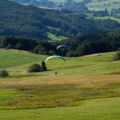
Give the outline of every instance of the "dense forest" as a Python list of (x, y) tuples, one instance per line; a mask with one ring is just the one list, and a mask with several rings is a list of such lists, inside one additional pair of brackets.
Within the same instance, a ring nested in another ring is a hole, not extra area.
[(61, 11), (46, 9), (41, 9), (36, 7), (30, 6), (25, 6), (15, 3), (11, 1), (5, 0), (0, 0), (0, 36), (19, 36), (37, 39), (48, 40), (49, 40), (48, 35), (47, 33), (51, 33), (56, 35), (57, 36), (65, 36), (69, 38), (70, 38), (85, 34), (92, 34), (105, 33), (120, 30), (120, 23), (113, 21), (109, 19), (105, 20), (96, 20), (92, 18), (90, 19), (87, 18), (86, 15), (80, 14), (74, 14), (69, 11)]
[[(30, 52), (31, 53), (47, 55), (55, 55), (55, 54), (63, 56), (74, 57), (91, 54), (96, 53), (101, 53), (115, 51), (120, 50), (120, 31), (116, 32), (100, 34), (93, 34), (89, 35), (89, 34), (79, 36), (79, 37), (71, 39), (68, 39), (60, 41), (48, 41), (36, 39), (31, 39), (23, 37), (3, 37), (5, 36), (0, 37), (0, 48), (5, 48), (9, 50), (10, 49), (18, 49), (19, 51), (24, 50), (26, 50)], [(62, 49), (57, 49), (57, 46), (63, 44), (69, 46), (69, 49), (61, 48)]]

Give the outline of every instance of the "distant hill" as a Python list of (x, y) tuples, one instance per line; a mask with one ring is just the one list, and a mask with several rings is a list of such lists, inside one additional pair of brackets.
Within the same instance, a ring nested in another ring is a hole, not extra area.
[[(38, 54), (47, 55), (55, 55), (55, 54), (63, 56), (74, 57), (91, 54), (96, 53), (112, 52), (115, 51), (120, 50), (120, 31), (116, 32), (115, 32), (103, 34), (94, 34), (82, 35), (77, 38), (67, 39), (61, 41), (57, 41), (49, 42), (49, 41), (33, 39), (21, 37), (11, 37), (1, 36), (0, 39), (0, 48), (4, 48), (8, 50), (10, 49), (14, 49), (23, 50)], [(63, 48), (55, 49), (60, 45), (65, 45), (69, 46), (69, 49), (61, 49)]]
[[(115, 17), (120, 18), (120, 1), (118, 0), (110, 1), (112, 0), (76, 0), (78, 1), (74, 0), (56, 0), (58, 1), (54, 0), (9, 0), (12, 1), (17, 2), (17, 3), (25, 5), (31, 5), (36, 6), (40, 8), (41, 7), (53, 9), (64, 9), (79, 13), (85, 13), (83, 14), (88, 13), (86, 14), (92, 13), (96, 15), (100, 15), (107, 16), (107, 14), (109, 14), (111, 16)], [(104, 11), (107, 11), (108, 13), (104, 13)]]
[(31, 5), (39, 7), (47, 7), (51, 8), (55, 6), (55, 3), (51, 1), (47, 0), (9, 0), (12, 1), (17, 2), (17, 3), (25, 5)]
[(111, 19), (105, 20), (100, 20), (88, 19), (85, 15), (81, 14), (73, 14), (69, 11), (60, 11), (48, 9), (41, 9), (36, 7), (30, 6), (25, 6), (6, 0), (0, 0), (0, 36), (24, 36), (26, 37), (37, 38), (45, 40), (49, 40), (51, 38), (48, 38), (48, 33), (51, 33), (56, 35), (57, 36), (75, 37), (80, 35), (83, 34), (103, 33), (120, 30), (120, 24), (115, 21), (109, 20)]
[(25, 5), (31, 5), (41, 8), (45, 7), (43, 8), (47, 8), (59, 10), (63, 9), (78, 13), (82, 13), (80, 12), (84, 13), (88, 13), (89, 11), (85, 5), (84, 2), (75, 2), (71, 0), (57, 1), (57, 2), (53, 0), (54, 1), (48, 0), (9, 0), (12, 1), (17, 2), (17, 3)]

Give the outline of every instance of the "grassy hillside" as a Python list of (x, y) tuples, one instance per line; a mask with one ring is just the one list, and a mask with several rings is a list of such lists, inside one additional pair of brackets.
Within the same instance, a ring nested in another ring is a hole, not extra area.
[[(58, 71), (58, 74), (73, 75), (93, 75), (106, 74), (110, 74), (118, 72), (120, 69), (119, 65), (119, 61), (113, 61), (113, 59), (114, 53), (111, 53), (107, 54), (96, 54), (92, 56), (92, 57), (88, 55), (88, 56), (72, 58), (66, 58), (66, 60), (65, 62), (61, 60), (57, 59), (54, 60), (54, 59), (48, 61), (46, 64), (49, 71), (48, 71), (44, 73), (39, 73), (42, 74), (47, 74), (49, 75), (54, 73), (54, 71)], [(21, 52), (13, 50), (2, 50), (1, 48), (0, 53), (0, 69), (5, 69), (5, 68), (9, 70), (9, 71), (13, 71), (17, 73), (17, 74), (23, 70), (23, 71), (27, 71), (27, 69), (30, 64), (30, 63), (34, 63), (36, 62), (41, 64), (42, 61), (46, 61), (44, 60), (48, 57), (46, 56), (42, 56), (29, 53), (22, 51)], [(113, 68), (114, 66), (114, 70)], [(94, 71), (96, 72), (93, 72)]]
[(15, 67), (29, 63), (36, 62), (40, 62), (44, 60), (45, 58), (45, 56), (42, 56), (41, 58), (41, 56), (30, 53), (23, 51), (18, 52), (20, 51), (18, 50), (8, 50), (0, 49), (0, 69), (8, 68), (13, 67)]
[[(28, 67), (31, 63), (36, 62), (40, 63), (48, 56), (34, 55), (26, 52), (22, 52), (10, 50), (0, 50), (1, 54), (0, 55), (0, 59), (4, 58), (4, 65), (0, 61), (0, 66), (2, 66), (9, 71), (10, 75), (8, 78), (0, 78), (0, 119), (7, 120), (14, 120), (18, 119), (23, 120), (30, 119), (28, 120), (33, 120), (33, 118), (36, 120), (61, 120), (59, 119), (68, 120), (76, 120), (81, 119), (87, 120), (89, 117), (89, 120), (106, 120), (110, 119), (115, 120), (119, 120), (120, 106), (120, 61), (113, 61), (114, 53), (97, 54), (80, 57), (72, 58), (66, 58), (65, 62), (59, 59), (53, 59), (49, 60), (46, 64), (49, 71), (37, 73), (28, 73), (27, 71)], [(9, 64), (5, 57), (6, 53), (9, 59), (10, 56)], [(23, 61), (19, 64), (18, 59), (20, 56)], [(15, 55), (16, 57), (11, 58), (10, 55)], [(57, 71), (58, 75), (55, 75), (55, 71)], [(15, 66), (13, 61), (17, 62)], [(34, 57), (36, 59), (31, 59)]]

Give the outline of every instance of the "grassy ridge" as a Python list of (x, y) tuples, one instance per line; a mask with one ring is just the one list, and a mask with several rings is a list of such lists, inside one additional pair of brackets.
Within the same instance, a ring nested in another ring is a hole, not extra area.
[[(40, 75), (46, 75), (44, 76), (54, 75), (54, 72), (57, 71), (58, 73), (58, 75), (93, 75), (106, 74), (110, 74), (119, 73), (120, 69), (119, 61), (113, 61), (113, 59), (114, 53), (105, 54), (96, 54), (92, 56), (87, 56), (76, 58), (66, 58), (66, 60), (65, 62), (61, 60), (57, 59), (52, 59), (50, 60), (46, 63), (48, 70), (47, 72), (37, 73), (34, 74), (34, 73), (31, 74), (27, 72), (29, 67), (31, 63), (37, 62), (41, 64), (41, 61), (46, 61), (44, 60), (48, 57), (46, 56), (42, 56), (29, 53), (22, 52), (16, 51), (0, 50), (0, 69), (4, 69), (6, 68), (9, 72), (11, 77), (12, 76), (19, 76), (24, 75), (22, 76)], [(113, 68), (114, 66), (114, 70)]]
[(31, 54), (32, 53), (26, 54), (26, 52), (24, 51), (20, 51), (20, 52), (16, 50), (6, 50), (0, 49), (0, 69), (14, 67), (22, 65), (29, 63), (36, 62), (40, 62), (44, 60), (45, 58), (45, 56), (41, 57), (39, 55)]
[[(112, 120), (118, 120), (120, 116), (119, 117), (120, 108), (119, 110), (120, 104), (120, 61), (113, 61), (114, 53), (98, 54), (90, 55), (81, 57), (71, 58), (66, 58), (65, 62), (59, 59), (53, 59), (49, 60), (46, 64), (49, 71), (37, 73), (28, 73), (27, 70), (29, 65), (34, 62), (40, 62), (48, 56), (34, 55), (29, 53), (9, 50), (2, 50), (0, 55), (0, 59), (6, 55), (8, 55), (4, 58), (4, 62), (3, 68), (5, 68), (10, 72), (10, 77), (6, 78), (0, 78), (0, 119), (8, 120), (13, 120), (17, 119), (24, 120), (28, 119), (31, 120), (34, 118), (36, 120), (57, 120), (61, 119), (65, 120), (69, 119), (70, 120), (75, 120), (82, 119), (87, 120), (89, 117), (89, 120), (107, 120), (112, 118)], [(6, 58), (12, 55), (16, 55), (16, 58), (10, 57), (10, 63), (5, 62), (8, 60)], [(24, 61), (19, 64), (18, 58), (20, 58)], [(54, 73), (56, 70), (58, 73), (56, 76)], [(1, 62), (0, 66), (2, 66), (3, 62)], [(13, 61), (16, 61), (16, 66)], [(19, 53), (19, 57), (17, 56)]]

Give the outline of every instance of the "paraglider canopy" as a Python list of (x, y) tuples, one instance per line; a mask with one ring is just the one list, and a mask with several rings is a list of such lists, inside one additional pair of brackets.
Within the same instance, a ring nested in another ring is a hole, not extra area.
[(57, 47), (57, 49), (62, 48), (66, 48), (66, 49), (70, 48), (66, 45), (60, 45)]
[(61, 56), (55, 55), (51, 56), (48, 56), (50, 57), (46, 58), (45, 62), (46, 62), (50, 59), (54, 58), (58, 58), (64, 60), (65, 62), (65, 58)]

